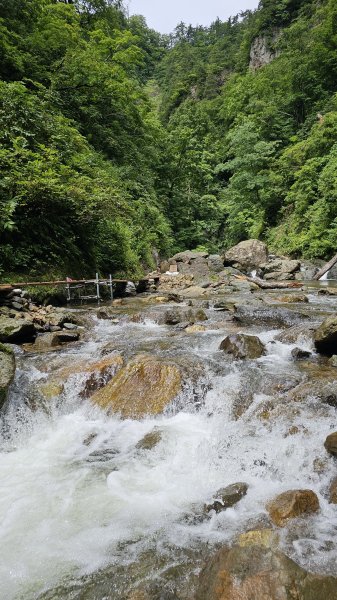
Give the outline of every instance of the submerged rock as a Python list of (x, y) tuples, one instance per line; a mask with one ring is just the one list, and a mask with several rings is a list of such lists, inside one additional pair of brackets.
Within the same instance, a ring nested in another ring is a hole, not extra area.
[(160, 443), (160, 442), (162, 438), (162, 433), (159, 428), (154, 428), (152, 431), (147, 434), (137, 443), (136, 447), (137, 449), (146, 450), (151, 450)]
[(33, 341), (36, 335), (36, 331), (34, 325), (31, 321), (24, 319), (19, 319), (11, 318), (1, 315), (0, 318), (0, 342), (9, 343), (19, 344)]
[(13, 351), (2, 344), (0, 344), (0, 409), (4, 403), (7, 399), (8, 389), (14, 378), (15, 372), (15, 359)]
[(337, 353), (337, 318), (336, 314), (331, 316), (327, 317), (315, 332), (314, 338), (315, 346), (318, 352), (326, 355), (331, 356)]
[(329, 492), (329, 502), (333, 504), (337, 504), (337, 477), (335, 477), (332, 481), (330, 485)]
[(141, 418), (149, 414), (154, 415), (162, 413), (165, 408), (178, 394), (181, 390), (181, 375), (179, 370), (175, 365), (164, 363), (151, 356), (138, 356), (121, 369), (115, 377), (104, 387), (93, 395), (91, 399), (93, 403), (111, 411), (120, 413), (125, 418)]
[(205, 506), (205, 510), (209, 513), (212, 509), (217, 513), (227, 509), (233, 506), (241, 500), (247, 493), (248, 489), (248, 484), (239, 482), (238, 483), (232, 484), (224, 488), (219, 489), (215, 494), (214, 501), (210, 504)]
[(279, 495), (267, 504), (267, 509), (272, 522), (281, 527), (285, 526), (289, 520), (306, 514), (311, 514), (317, 512), (319, 509), (319, 502), (316, 494), (311, 490), (290, 490)]
[(221, 549), (206, 565), (199, 577), (199, 586), (194, 600), (336, 600), (337, 594), (337, 579), (333, 577), (310, 574), (276, 548), (275, 534), (270, 530), (256, 530), (240, 536), (237, 544), (230, 549), (226, 548)]
[(294, 360), (301, 360), (309, 358), (312, 355), (310, 351), (307, 351), (297, 347), (293, 349), (292, 348), (291, 355)]
[(227, 251), (224, 256), (224, 263), (229, 265), (238, 264), (245, 268), (251, 268), (258, 267), (262, 264), (266, 263), (268, 256), (268, 250), (266, 244), (256, 239), (252, 239), (241, 242)]
[(265, 347), (257, 336), (253, 336), (242, 334), (233, 334), (228, 336), (221, 342), (220, 347), (225, 353), (233, 355), (236, 359), (253, 359), (261, 357), (265, 354)]

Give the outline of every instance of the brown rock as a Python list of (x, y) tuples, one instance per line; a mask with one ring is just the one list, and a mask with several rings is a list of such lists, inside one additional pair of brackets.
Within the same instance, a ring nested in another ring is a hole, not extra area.
[(257, 336), (250, 336), (243, 334), (234, 334), (229, 336), (228, 336), (221, 342), (220, 346), (220, 350), (223, 350), (225, 353), (233, 355), (236, 359), (253, 359), (261, 357), (265, 354), (265, 348), (264, 346)]
[(310, 490), (290, 490), (279, 495), (266, 505), (271, 519), (275, 524), (281, 527), (285, 526), (289, 519), (295, 518), (305, 514), (311, 514), (317, 512), (319, 509), (319, 502), (316, 494)]
[(325, 441), (324, 446), (328, 453), (332, 454), (333, 456), (337, 456), (337, 432), (335, 432), (329, 435), (328, 435)]
[(187, 327), (185, 330), (186, 333), (191, 334), (202, 332), (206, 331), (206, 327), (202, 325), (194, 325)]
[(337, 600), (337, 578), (311, 574), (300, 567), (276, 548), (276, 540), (274, 534), (270, 530), (254, 531), (239, 537), (239, 544), (230, 549), (226, 548), (221, 549), (207, 564), (201, 573), (199, 579), (199, 585), (195, 598), (199, 600)]
[(327, 317), (316, 331), (314, 337), (315, 346), (318, 352), (325, 355), (331, 356), (337, 353), (337, 315), (332, 315)]
[(146, 450), (151, 450), (160, 443), (161, 439), (162, 439), (162, 435), (161, 431), (157, 428), (154, 428), (152, 431), (147, 434), (137, 443), (136, 447), (137, 449)]
[(309, 301), (308, 297), (306, 295), (302, 294), (292, 294), (294, 295), (288, 294), (290, 295), (286, 295), (275, 298), (276, 301), (283, 303), (308, 303)]
[(121, 369), (115, 377), (103, 388), (94, 394), (91, 399), (94, 403), (110, 411), (121, 413), (124, 418), (141, 418), (149, 414), (153, 415), (161, 413), (164, 409), (177, 395), (181, 390), (181, 378), (180, 371), (175, 365), (164, 363), (151, 356), (138, 356)]

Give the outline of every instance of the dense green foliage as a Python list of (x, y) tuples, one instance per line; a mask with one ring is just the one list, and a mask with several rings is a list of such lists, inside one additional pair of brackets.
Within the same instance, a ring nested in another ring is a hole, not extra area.
[[(119, 0), (0, 0), (0, 271), (37, 274), (51, 270), (76, 274), (92, 273), (95, 268), (105, 272), (133, 274), (152, 267), (154, 250), (163, 256), (178, 249), (203, 247), (213, 251), (251, 236), (267, 240), (275, 250), (300, 256), (324, 258), (337, 250), (337, 9), (336, 0), (261, 0), (259, 9), (222, 22), (217, 20), (209, 28), (179, 25), (171, 36), (162, 36), (147, 27), (142, 16), (127, 17)], [(260, 64), (250, 62), (253, 54)]]

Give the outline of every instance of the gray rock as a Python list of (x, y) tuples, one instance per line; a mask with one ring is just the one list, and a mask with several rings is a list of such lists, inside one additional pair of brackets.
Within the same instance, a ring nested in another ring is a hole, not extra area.
[(19, 343), (17, 344), (33, 341), (34, 337), (35, 339), (36, 331), (33, 322), (23, 319), (13, 319), (6, 316), (0, 315), (0, 342)]
[(279, 271), (275, 272), (271, 272), (264, 275), (264, 279), (268, 281), (268, 280), (273, 281), (291, 281), (295, 279), (295, 275), (294, 273), (282, 272)]
[(265, 273), (274, 273), (274, 272), (291, 274), (296, 272), (300, 270), (301, 265), (300, 261), (296, 260), (280, 259), (276, 259), (269, 261), (261, 266), (261, 270)]
[(233, 506), (237, 503), (246, 495), (248, 490), (248, 486), (246, 483), (238, 482), (239, 483), (232, 484), (224, 488), (222, 488), (216, 492), (213, 502), (205, 507), (205, 511), (209, 512), (213, 510), (218, 513), (229, 508)]
[(72, 330), (77, 329), (78, 326), (76, 324), (72, 323), (64, 323), (63, 325), (64, 329), (68, 330)]
[(171, 264), (175, 262), (180, 263), (178, 262), (183, 262), (188, 263), (195, 260), (200, 259), (204, 259), (208, 258), (209, 254), (210, 253), (204, 252), (199, 252), (186, 251), (175, 254), (170, 260), (169, 258), (169, 263)]
[(239, 322), (246, 325), (251, 325), (258, 324), (276, 326), (289, 326), (298, 325), (302, 322), (309, 319), (309, 315), (284, 308), (260, 308), (258, 307), (254, 308), (242, 306), (236, 306), (236, 311), (234, 319)]
[(127, 282), (124, 292), (125, 295), (130, 296), (135, 296), (137, 293), (135, 284), (133, 282), (129, 281), (130, 282)]
[(291, 354), (295, 361), (296, 360), (301, 360), (306, 359), (311, 357), (311, 352), (309, 351), (304, 350), (297, 347), (291, 351)]
[(164, 317), (164, 323), (168, 325), (176, 325), (180, 323), (189, 324), (194, 323), (198, 321), (204, 321), (208, 319), (206, 313), (201, 309), (195, 309), (175, 307), (166, 311)]
[(8, 389), (14, 378), (15, 372), (15, 360), (13, 351), (2, 344), (0, 344), (0, 408), (2, 407), (7, 398)]
[(224, 266), (223, 259), (220, 255), (210, 255), (207, 260), (208, 266), (211, 272), (215, 273), (219, 273), (223, 271)]
[(56, 348), (63, 344), (77, 341), (79, 338), (79, 333), (72, 332), (59, 331), (50, 333), (43, 334), (38, 336), (32, 348), (32, 350), (40, 352), (51, 350)]
[(245, 268), (252, 268), (257, 267), (267, 262), (268, 254), (268, 250), (266, 244), (258, 240), (253, 239), (241, 242), (235, 246), (226, 251), (224, 258), (224, 263), (229, 265), (238, 264)]
[(226, 337), (220, 344), (220, 350), (223, 350), (226, 354), (230, 354), (239, 359), (253, 359), (261, 357), (265, 354), (265, 348), (264, 346), (257, 336), (251, 336), (243, 334), (234, 334)]
[(22, 311), (23, 309), (23, 305), (20, 303), (16, 302), (12, 302), (11, 304), (12, 308), (18, 311)]

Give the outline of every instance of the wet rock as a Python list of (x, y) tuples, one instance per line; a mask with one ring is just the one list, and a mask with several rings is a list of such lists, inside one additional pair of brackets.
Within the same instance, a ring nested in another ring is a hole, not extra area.
[(206, 327), (202, 325), (193, 325), (185, 328), (185, 332), (189, 334), (192, 334), (206, 331)]
[(19, 344), (33, 341), (36, 335), (36, 331), (34, 325), (31, 321), (24, 319), (15, 319), (0, 315), (0, 342), (9, 343)]
[(190, 308), (183, 308), (178, 307), (167, 310), (165, 314), (164, 319), (164, 323), (168, 325), (175, 325), (179, 323), (184, 323), (193, 324), (198, 321), (204, 321), (208, 319), (206, 314), (203, 309), (198, 309), (194, 310)]
[(302, 294), (292, 294), (281, 296), (275, 298), (276, 301), (283, 303), (308, 303), (309, 301), (308, 297), (306, 295)]
[(337, 456), (337, 432), (333, 432), (332, 434), (328, 435), (325, 441), (324, 446), (328, 453), (334, 456)]
[(333, 504), (337, 504), (337, 477), (335, 477), (332, 481), (329, 488), (329, 502)]
[(292, 348), (291, 355), (294, 360), (301, 360), (305, 359), (310, 358), (312, 354), (311, 353), (310, 351), (307, 351), (297, 347), (293, 349)]
[(318, 512), (319, 508), (319, 502), (316, 494), (311, 490), (291, 490), (283, 493), (274, 498), (272, 501), (268, 503), (266, 508), (273, 523), (281, 527), (285, 526), (289, 520), (304, 515), (312, 514)]
[(194, 275), (190, 274), (178, 274), (176, 275), (162, 275), (158, 289), (158, 293), (168, 293), (172, 292), (176, 293), (179, 290), (187, 289), (189, 287), (193, 285)]
[(234, 356), (234, 358), (241, 359), (253, 359), (261, 357), (265, 354), (265, 348), (264, 346), (257, 336), (251, 336), (243, 334), (233, 334), (228, 336), (221, 342), (220, 346), (220, 350), (222, 350), (226, 353)]
[(211, 504), (205, 506), (206, 513), (213, 510), (218, 513), (231, 507), (238, 503), (247, 493), (248, 489), (248, 484), (239, 482), (220, 489), (216, 492), (214, 500)]
[(276, 336), (274, 340), (287, 344), (292, 344), (297, 342), (301, 339), (308, 340), (314, 340), (314, 334), (316, 326), (309, 324), (305, 326), (299, 325), (290, 327)]
[(337, 318), (336, 314), (331, 316), (327, 317), (315, 332), (314, 339), (315, 346), (318, 352), (325, 355), (332, 356), (333, 354), (337, 354)]
[(13, 351), (7, 347), (0, 343), (0, 409), (6, 400), (9, 387), (12, 382), (14, 378), (15, 372), (15, 359)]
[(84, 371), (78, 371), (81, 372), (88, 373), (89, 375), (85, 382), (84, 387), (81, 393), (81, 397), (88, 398), (94, 393), (100, 389), (112, 379), (122, 367), (124, 363), (123, 357), (119, 354), (105, 357), (100, 360), (85, 366)]
[(253, 239), (241, 242), (227, 251), (224, 256), (224, 263), (229, 265), (238, 264), (245, 268), (251, 268), (258, 267), (262, 264), (266, 263), (268, 256), (268, 250), (266, 244), (257, 240)]
[(57, 332), (53, 332), (44, 334), (37, 337), (33, 346), (31, 350), (41, 352), (51, 350), (64, 344), (77, 341), (79, 338), (79, 333), (73, 332), (55, 331)]
[(310, 574), (277, 549), (274, 533), (269, 530), (252, 532), (240, 537), (238, 544), (231, 548), (222, 548), (206, 565), (199, 576), (199, 586), (194, 600), (336, 600), (337, 579), (333, 577)]
[(116, 318), (116, 310), (112, 307), (105, 306), (99, 308), (96, 314), (98, 319), (104, 320), (108, 320)]
[(73, 330), (77, 329), (78, 326), (76, 324), (72, 323), (64, 323), (63, 326), (64, 329), (69, 330)]
[(327, 382), (319, 380), (315, 381), (311, 380), (299, 384), (290, 391), (287, 397), (288, 401), (297, 402), (302, 402), (308, 399), (316, 399), (325, 404), (337, 408), (337, 392), (336, 383), (333, 381), (327, 381)]
[(214, 303), (213, 308), (218, 311), (225, 311), (234, 312), (235, 308), (235, 304), (232, 302), (228, 302), (221, 300), (223, 301), (218, 301)]
[(162, 434), (161, 432), (158, 428), (154, 428), (151, 432), (147, 434), (137, 443), (136, 447), (137, 449), (146, 450), (151, 450), (160, 443), (160, 442), (162, 438)]
[(311, 318), (305, 313), (283, 308), (274, 308), (246, 307), (242, 305), (236, 307), (236, 311), (234, 317), (236, 321), (246, 325), (253, 325), (260, 324), (258, 325), (283, 326), (289, 326), (298, 325), (302, 322)]
[(51, 400), (52, 398), (60, 396), (64, 390), (64, 384), (59, 381), (54, 381), (50, 381), (37, 383), (36, 387), (40, 395), (46, 400)]
[(117, 374), (107, 385), (92, 396), (92, 402), (109, 411), (118, 412), (125, 418), (141, 418), (149, 414), (154, 415), (162, 413), (165, 408), (178, 394), (181, 390), (181, 375), (179, 370), (175, 365), (162, 362), (151, 356), (138, 356), (121, 369)]

